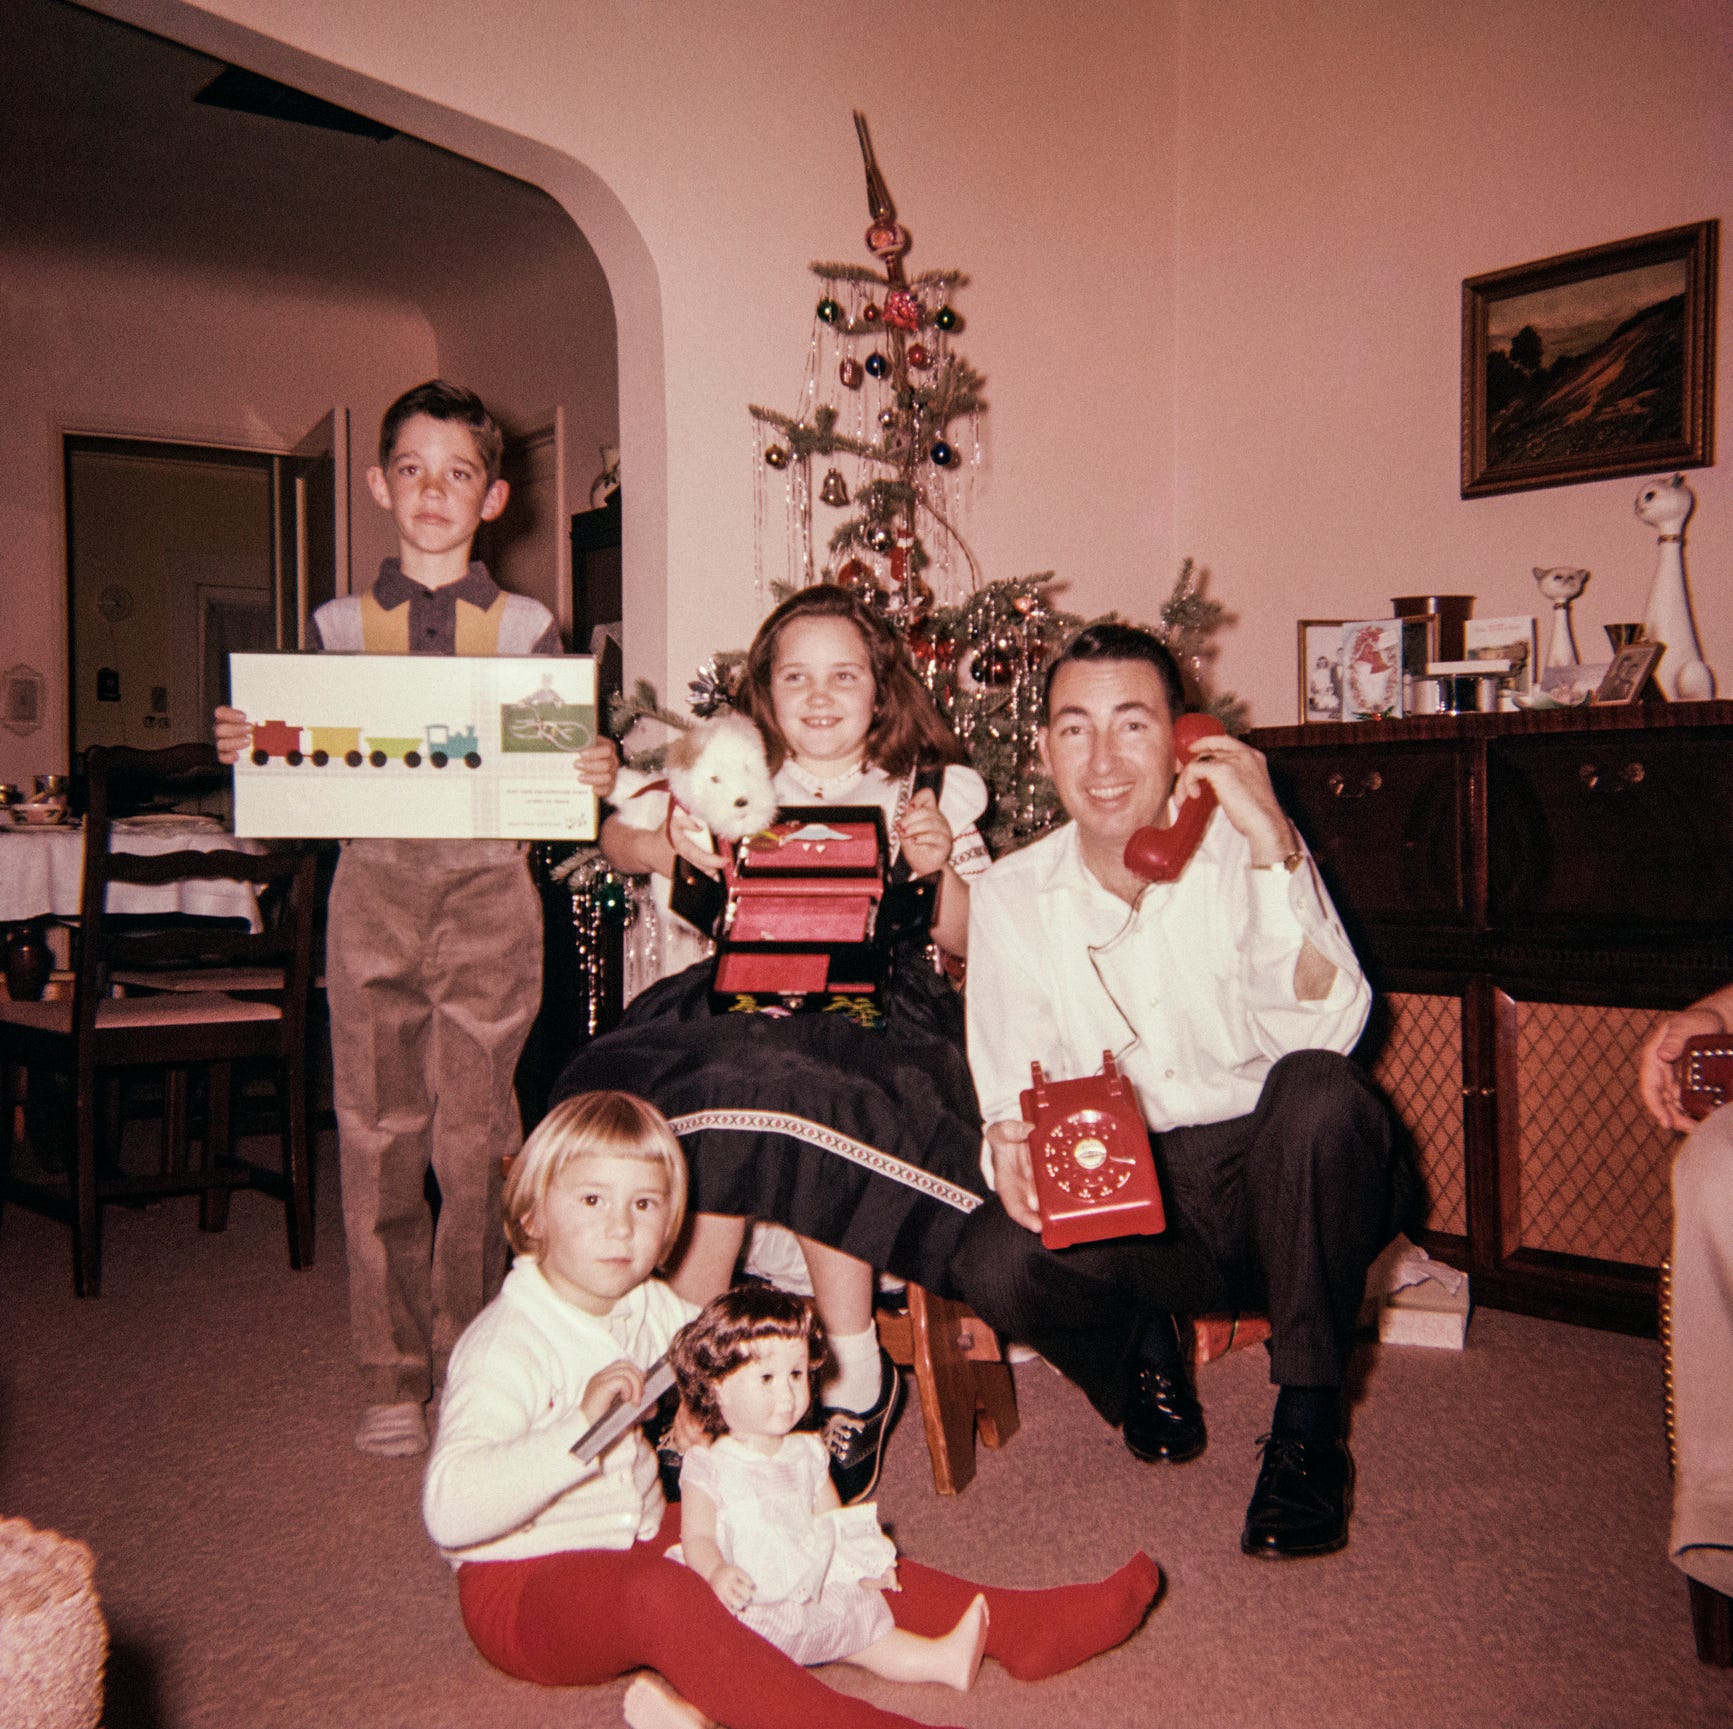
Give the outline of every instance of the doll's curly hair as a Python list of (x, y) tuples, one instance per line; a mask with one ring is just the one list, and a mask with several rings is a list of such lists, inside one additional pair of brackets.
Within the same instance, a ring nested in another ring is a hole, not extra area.
[(722, 1381), (752, 1358), (755, 1343), (770, 1338), (805, 1340), (814, 1377), (829, 1356), (824, 1329), (809, 1300), (766, 1286), (746, 1283), (716, 1296), (674, 1338), (668, 1352), (683, 1401), (705, 1434), (715, 1437), (728, 1433), (716, 1390)]

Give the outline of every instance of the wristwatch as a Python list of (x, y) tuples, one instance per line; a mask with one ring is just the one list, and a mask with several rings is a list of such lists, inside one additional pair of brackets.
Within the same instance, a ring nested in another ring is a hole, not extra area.
[(1301, 867), (1305, 857), (1303, 849), (1296, 848), (1279, 861), (1265, 865), (1251, 867), (1260, 870), (1274, 871), (1280, 869), (1290, 875), (1297, 873)]

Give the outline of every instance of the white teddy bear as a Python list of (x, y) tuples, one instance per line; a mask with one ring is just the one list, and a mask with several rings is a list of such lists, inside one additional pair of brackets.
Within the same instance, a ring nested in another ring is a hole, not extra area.
[(611, 802), (621, 821), (631, 827), (652, 831), (665, 826), (671, 799), (704, 823), (714, 839), (738, 840), (770, 825), (778, 805), (759, 730), (746, 716), (730, 713), (694, 725), (668, 745), (664, 776), (623, 768), (619, 773)]

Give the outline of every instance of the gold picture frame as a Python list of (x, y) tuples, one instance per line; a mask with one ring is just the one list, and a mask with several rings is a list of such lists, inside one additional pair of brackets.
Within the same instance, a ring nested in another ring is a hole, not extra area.
[(1659, 470), (1707, 466), (1713, 462), (1718, 221), (1708, 220), (1465, 279), (1462, 300), (1462, 496), (1467, 498)]
[(1593, 694), (1591, 701), (1593, 706), (1625, 705), (1640, 701), (1666, 648), (1664, 644), (1644, 641), (1628, 645), (1619, 650)]
[(1342, 716), (1342, 692), (1340, 666), (1341, 633), (1346, 620), (1300, 619), (1297, 624), (1297, 694), (1300, 725), (1340, 722)]

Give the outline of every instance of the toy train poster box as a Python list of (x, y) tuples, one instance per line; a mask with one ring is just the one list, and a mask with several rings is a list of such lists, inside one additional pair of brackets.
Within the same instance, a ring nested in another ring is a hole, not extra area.
[(235, 767), (235, 832), (257, 837), (593, 840), (597, 821), (596, 798), (578, 781), (573, 757), (597, 738), (595, 662), (589, 657), (495, 657), (232, 654), (230, 701), (252, 721), (251, 746)]
[(770, 828), (723, 849), (727, 863), (720, 882), (678, 863), (672, 902), (675, 912), (715, 937), (717, 951), (710, 1001), (718, 1012), (751, 1011), (781, 1013), (867, 1009), (867, 1019), (882, 998), (890, 949), (903, 938), (924, 936), (932, 921), (937, 881), (892, 882), (885, 817), (878, 806), (783, 806)]

